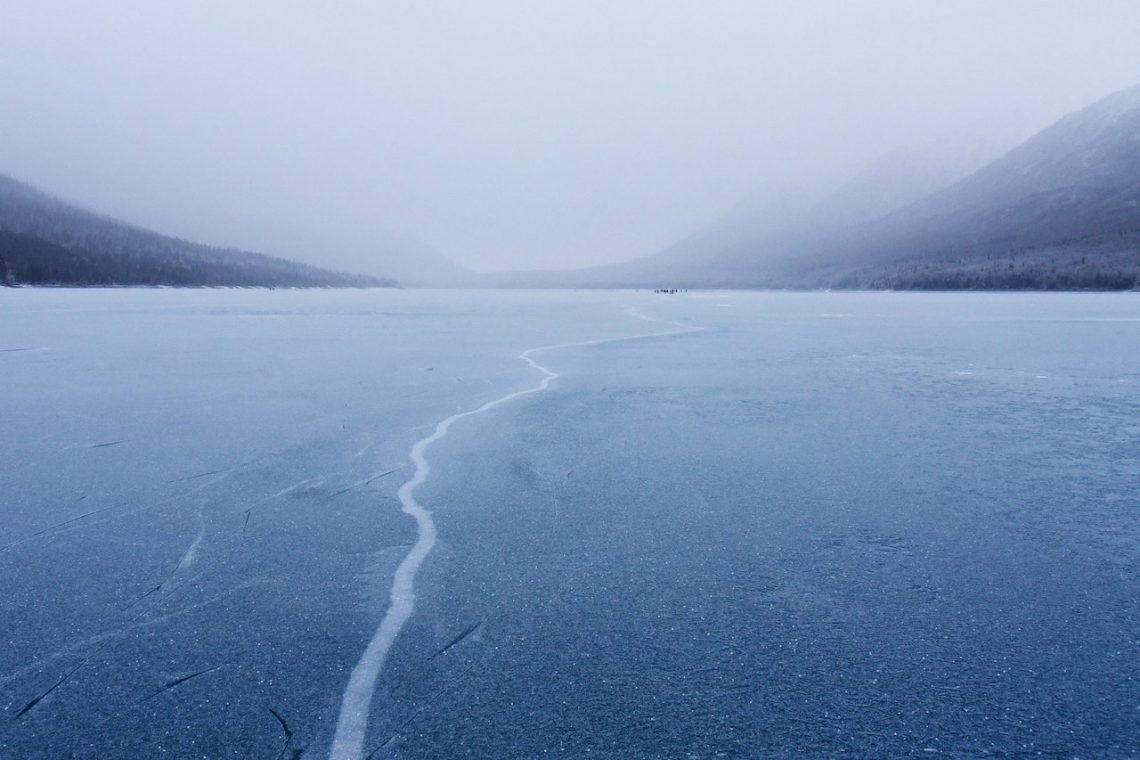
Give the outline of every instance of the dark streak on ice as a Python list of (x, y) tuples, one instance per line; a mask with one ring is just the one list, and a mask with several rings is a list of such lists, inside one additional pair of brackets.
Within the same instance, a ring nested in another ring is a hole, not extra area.
[(44, 534), (72, 523), (83, 519), (104, 510), (94, 510), (53, 525), (36, 532), (30, 535), (29, 538), (37, 537)]
[[(286, 739), (286, 749), (291, 741), (293, 733), (284, 719), (274, 708), (269, 707), (268, 710), (280, 724)], [(282, 754), (284, 753), (285, 749), (283, 749)]]
[(136, 600), (126, 607), (123, 611), (129, 610), (139, 604), (148, 597), (162, 589), (166, 582), (165, 580), (154, 587), (140, 595)]
[(86, 665), (90, 658), (88, 658), (68, 672), (57, 682), (45, 691), (30, 701), (13, 716), (13, 720), (17, 720), (30, 711), (45, 698), (68, 680), (81, 668)]
[(383, 742), (370, 752), (365, 758), (365, 760), (371, 760), (375, 755), (386, 747), (401, 734), (406, 727), (425, 709), (421, 707), (417, 710), (397, 728), (398, 729)]
[(481, 627), (484, 621), (480, 620), (470, 626), (463, 631), (451, 641), (435, 653), (434, 657), (440, 656), (461, 642), (472, 634)]
[(118, 440), (114, 441), (106, 442), (92, 445), (91, 448), (102, 448), (114, 446), (123, 443), (123, 440)]
[[(398, 727), (387, 739), (367, 754), (364, 760), (370, 760), (391, 743), (421, 714), (425, 711), (428, 706), (437, 702), (436, 698), (446, 690), (452, 688), (457, 681), (468, 673), (475, 666), (473, 661), (455, 675), (456, 676), (445, 683), (433, 693), (429, 699), (424, 701), (421, 706), (417, 709), (404, 721)], [(475, 627), (482, 625), (481, 620)]]
[(302, 756), (304, 752), (304, 748), (292, 748), (293, 737), (293, 733), (284, 719), (274, 708), (268, 707), (269, 711), (280, 724), (284, 733), (285, 741), (281, 750), (277, 756), (277, 760), (281, 760), (288, 752), (291, 760), (296, 760)]
[[(20, 711), (15, 714), (13, 720), (18, 719), (32, 709), (41, 701), (50, 694), (60, 687), (70, 679), (81, 669), (88, 665), (91, 661), (108, 647), (114, 637), (109, 637), (96, 647), (77, 665), (69, 671), (55, 684), (25, 705)], [(132, 620), (138, 619), (139, 615), (136, 615)]]
[(373, 482), (394, 472), (402, 468), (394, 468), (374, 476), (365, 481), (353, 484), (342, 489), (330, 495), (327, 500), (331, 501), (333, 499), (356, 488), (361, 485), (367, 486)]
[(177, 478), (166, 481), (167, 483), (184, 482), (193, 480), (208, 476), (225, 472), (225, 469), (219, 469), (217, 470), (209, 471), (179, 478)]
[(14, 348), (0, 349), (0, 353), (4, 353), (19, 352), (29, 351), (34, 350), (28, 346), (24, 348)]
[(365, 481), (365, 485), (368, 485), (375, 481), (388, 475), (402, 468), (394, 468), (379, 474)]
[(164, 686), (146, 697), (143, 701), (151, 699), (196, 677), (210, 673), (226, 666), (224, 665), (219, 665), (168, 681)]
[(8, 549), (19, 544), (48, 533), (90, 516), (106, 510), (104, 509), (98, 509), (69, 519), (42, 529), (23, 538), (18, 539), (0, 547), (0, 553)]

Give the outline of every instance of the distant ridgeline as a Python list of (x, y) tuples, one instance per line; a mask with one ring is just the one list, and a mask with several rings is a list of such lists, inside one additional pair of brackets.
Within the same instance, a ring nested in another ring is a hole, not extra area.
[(397, 285), (391, 280), (334, 272), (260, 254), (212, 247), (162, 235), (77, 208), (13, 179), (0, 174), (0, 285), (136, 286), (347, 287), (377, 287)]
[(1140, 89), (1139, 85), (1110, 96), (1064, 118), (968, 177), (844, 237), (830, 241), (838, 259), (830, 265), (831, 276), (839, 286), (927, 289), (1128, 289), (1140, 287)]
[(795, 229), (750, 242), (753, 258), (752, 276), (776, 287), (810, 287), (922, 289), (1128, 289), (1140, 287), (1140, 90), (1140, 85), (1114, 94), (1065, 117), (1003, 155), (960, 178), (894, 205), (836, 224), (852, 198), (869, 197), (891, 185), (890, 176), (864, 174), (847, 189), (843, 201), (809, 212)]
[(1140, 85), (1111, 95), (1066, 117), (994, 160), (964, 161), (953, 152), (934, 148), (897, 150), (870, 165), (829, 196), (815, 203), (744, 201), (726, 215), (656, 254), (624, 263), (568, 272), (516, 272), (484, 277), (488, 284), (511, 287), (674, 287), (699, 288), (1024, 290), (1140, 288)]

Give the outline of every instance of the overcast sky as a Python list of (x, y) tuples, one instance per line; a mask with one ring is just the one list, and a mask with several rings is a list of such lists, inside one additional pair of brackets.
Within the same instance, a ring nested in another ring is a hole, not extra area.
[[(826, 187), (896, 146), (955, 136), (1027, 134), (1073, 109), (1140, 80), (1140, 1), (1037, 2), (1006, 0), (923, 2), (666, 2), (662, 0), (395, 2), (153, 2), (8, 0), (0, 4), (0, 171), (129, 221), (200, 241), (274, 251), (295, 231), (337, 230), (365, 238), (379, 230), (417, 238), (474, 269), (563, 267), (619, 260), (653, 252), (713, 218), (758, 187)], [(322, 264), (322, 251), (287, 251)]]

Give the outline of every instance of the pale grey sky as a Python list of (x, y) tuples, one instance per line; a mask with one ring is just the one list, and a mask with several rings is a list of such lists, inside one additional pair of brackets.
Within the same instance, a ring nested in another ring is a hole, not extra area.
[(1140, 80), (1140, 3), (1129, 1), (761, 2), (626, 0), (415, 2), (157, 2), (9, 0), (0, 6), (0, 170), (112, 215), (183, 237), (344, 264), (307, 241), (327, 229), (366, 240), (375, 230), (414, 237), (475, 269), (563, 267), (620, 260), (653, 252), (716, 216), (755, 188), (834, 184), (893, 147), (952, 135), (1026, 135), (1072, 109)]

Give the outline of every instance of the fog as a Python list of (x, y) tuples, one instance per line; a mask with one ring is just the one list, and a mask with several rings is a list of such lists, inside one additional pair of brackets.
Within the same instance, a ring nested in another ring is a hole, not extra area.
[(1140, 80), (1140, 3), (1028, 2), (621, 2), (341, 2), (334, 7), (267, 0), (247, 3), (7, 2), (0, 10), (0, 170), (101, 212), (181, 237), (291, 256), (312, 263), (384, 274), (394, 255), (419, 256), (418, 249), (392, 240), (417, 240), (471, 269), (565, 268), (617, 261), (654, 252), (727, 210), (742, 196), (798, 190), (822, 194), (889, 149), (930, 142), (1010, 145), (1075, 108)]

